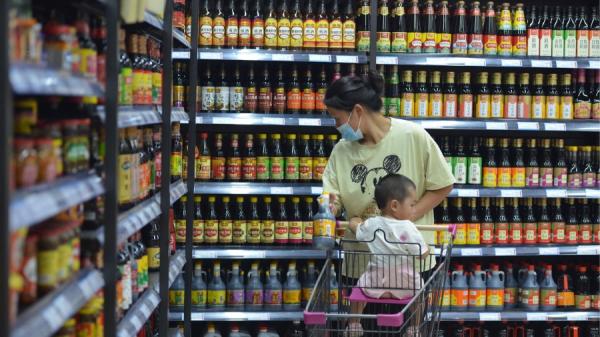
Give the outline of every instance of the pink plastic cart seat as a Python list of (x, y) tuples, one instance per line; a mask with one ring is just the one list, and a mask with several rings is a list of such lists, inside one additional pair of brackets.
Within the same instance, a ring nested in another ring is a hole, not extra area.
[(405, 305), (409, 303), (412, 297), (402, 298), (404, 299), (388, 298), (373, 298), (366, 295), (361, 288), (357, 287), (353, 287), (350, 295), (348, 298), (349, 301), (360, 302), (374, 303), (381, 304), (388, 304)]

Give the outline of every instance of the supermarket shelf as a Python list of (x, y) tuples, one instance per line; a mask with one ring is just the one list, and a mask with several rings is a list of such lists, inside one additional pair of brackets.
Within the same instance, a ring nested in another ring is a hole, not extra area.
[(484, 56), (480, 57), (426, 54), (381, 54), (377, 56), (377, 64), (384, 65), (405, 65), (428, 66), (474, 67), (495, 67), (518, 68), (537, 68), (570, 69), (581, 68), (588, 69), (596, 69), (600, 68), (600, 58), (559, 58), (541, 57), (537, 58), (499, 57), (492, 57)]
[(170, 328), (168, 334), (169, 337), (184, 337), (184, 336), (178, 328)]
[[(117, 226), (117, 236), (119, 244), (127, 240), (127, 238), (142, 228), (155, 218), (159, 216), (161, 212), (160, 203), (160, 193), (156, 193), (154, 196), (129, 210), (119, 215)], [(187, 188), (183, 181), (180, 180), (170, 185), (170, 200), (171, 204), (178, 200), (181, 196), (187, 192)], [(99, 235), (98, 239), (103, 243), (103, 235)]]
[(595, 321), (600, 320), (600, 312), (588, 311), (567, 311), (569, 312), (557, 311), (546, 312), (538, 311), (534, 312), (516, 311), (507, 311), (503, 312), (441, 312), (441, 320), (444, 321), (524, 321)]
[(154, 289), (149, 287), (128, 311), (118, 324), (116, 330), (116, 337), (133, 337), (137, 336), (138, 331), (142, 328), (143, 324), (147, 321), (151, 314), (156, 308), (160, 302), (160, 295)]
[(12, 231), (38, 223), (51, 217), (66, 209), (104, 193), (104, 187), (101, 178), (93, 171), (81, 173), (60, 178), (51, 183), (33, 186), (33, 187), (18, 191), (13, 196), (10, 205), (10, 229)]
[[(163, 20), (158, 17), (154, 14), (147, 11), (145, 11), (144, 22), (157, 29), (163, 31)], [(173, 38), (184, 46), (189, 49), (190, 47), (190, 43), (185, 36), (183, 32), (173, 28)]]
[[(337, 63), (366, 64), (367, 58), (366, 53), (349, 52), (337, 53), (321, 53), (315, 52), (313, 53), (303, 52), (248, 49), (198, 49), (198, 60), (205, 60), (252, 61), (302, 62)], [(188, 50), (175, 49), (172, 54), (172, 59), (189, 60), (191, 52)]]
[[(173, 283), (178, 275), (182, 272), (182, 269), (186, 262), (185, 255), (185, 251), (177, 251), (174, 255), (170, 257), (169, 262), (169, 288)], [(149, 283), (154, 290), (158, 293), (160, 293), (159, 282), (159, 272), (151, 272), (149, 276)]]
[(36, 303), (35, 305), (19, 316), (13, 328), (11, 337), (46, 337), (51, 336), (62, 327), (66, 321), (79, 311), (97, 291), (103, 287), (104, 283), (103, 277), (100, 271), (93, 269), (85, 269), (80, 271), (72, 281), (60, 287)]
[[(118, 114), (118, 128), (124, 128), (147, 125), (158, 124), (162, 123), (162, 108), (160, 105), (132, 106), (120, 106)], [(173, 107), (171, 114), (171, 122), (183, 122), (187, 123), (189, 119), (187, 114), (183, 108)], [(103, 106), (98, 106), (96, 113), (100, 118), (103, 123), (106, 117), (106, 112)]]
[(13, 63), (10, 68), (10, 81), (14, 93), (21, 95), (42, 95), (65, 96), (103, 96), (103, 90), (99, 83), (78, 75), (73, 74), (69, 72), (48, 68), (42, 65), (38, 65), (22, 63)]
[[(452, 257), (474, 257), (481, 256), (485, 257), (510, 256), (546, 256), (575, 255), (580, 256), (591, 255), (600, 255), (600, 245), (527, 245), (509, 246), (497, 245), (493, 247), (489, 246), (470, 246), (452, 247)], [(440, 255), (440, 248), (435, 247), (435, 254)]]
[[(322, 193), (322, 185), (315, 183), (274, 183), (232, 182), (195, 182), (194, 194), (210, 194), (225, 195), (229, 194), (240, 195), (318, 195)], [(600, 198), (600, 190), (596, 189), (579, 189), (575, 190), (565, 189), (541, 189), (537, 188), (527, 189), (520, 189), (512, 188), (508, 189), (480, 188), (469, 188), (455, 187), (448, 197), (480, 197), (525, 198), (529, 197), (538, 198), (583, 198), (596, 199)]]
[[(466, 119), (432, 118), (423, 119), (409, 118), (402, 118), (419, 124), (426, 129), (433, 130), (439, 129), (448, 130), (498, 130), (562, 132), (600, 132), (600, 121), (592, 120), (574, 120), (570, 121), (552, 120), (514, 119)], [(197, 125), (245, 125), (268, 126), (298, 126), (321, 127), (335, 127), (335, 119), (317, 115), (269, 114), (232, 113), (199, 113), (196, 118)]]
[[(228, 311), (220, 311), (216, 312), (191, 312), (191, 321), (268, 321), (286, 321), (303, 320), (303, 312), (290, 312), (284, 311), (262, 312), (250, 312)], [(169, 321), (183, 321), (183, 312), (175, 312), (171, 311), (169, 314)]]
[(262, 249), (254, 249), (250, 247), (224, 248), (218, 249), (210, 248), (206, 249), (196, 247), (193, 251), (193, 258), (196, 259), (257, 259), (324, 259), (328, 257), (328, 252), (325, 250), (314, 249), (309, 246), (305, 247), (299, 247), (292, 246), (288, 247), (270, 247)]
[[(172, 107), (171, 112), (171, 122), (189, 123), (189, 117), (187, 112), (185, 112), (184, 108), (180, 107)], [(163, 108), (159, 107), (160, 114), (162, 115), (162, 109)]]

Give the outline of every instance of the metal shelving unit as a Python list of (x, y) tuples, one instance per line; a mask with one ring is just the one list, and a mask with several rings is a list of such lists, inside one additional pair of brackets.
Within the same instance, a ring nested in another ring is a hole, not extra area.
[[(197, 52), (198, 60), (206, 61), (210, 60), (217, 61), (240, 61), (291, 62), (304, 63), (308, 62), (315, 63), (336, 63), (367, 64), (367, 57), (366, 53), (350, 52), (328, 53), (297, 51), (283, 51), (267, 50), (245, 49), (199, 49)], [(172, 55), (174, 60), (188, 60), (193, 53), (188, 50), (174, 50)]]
[(75, 75), (69, 72), (61, 71), (49, 68), (42, 65), (36, 65), (24, 63), (16, 63), (10, 65), (10, 81), (11, 87), (14, 93), (20, 95), (45, 95), (68, 96), (104, 96), (104, 91), (99, 83), (79, 75)]
[[(145, 10), (144, 18), (144, 22), (159, 31), (164, 31), (164, 21), (155, 14)], [(179, 43), (189, 49), (190, 47), (190, 43), (185, 36), (183, 32), (173, 28), (172, 30), (172, 37)], [(166, 25), (170, 27), (170, 24)], [(166, 18), (166, 12), (165, 15)]]
[(193, 249), (193, 259), (233, 259), (237, 260), (244, 259), (325, 259), (331, 255), (325, 250), (314, 249), (310, 246), (271, 247), (259, 248), (235, 247), (206, 248), (198, 246)]
[[(219, 321), (225, 322), (246, 321), (286, 321), (303, 320), (304, 316), (303, 311), (294, 312), (280, 311), (258, 312), (232, 311), (221, 311), (217, 312), (191, 312), (191, 321), (206, 321), (210, 322)], [(170, 311), (169, 316), (169, 321), (183, 321), (183, 313)]]
[[(480, 246), (454, 246), (452, 249), (452, 257), (488, 257), (511, 256), (587, 256), (600, 255), (600, 245), (594, 244), (589, 245), (520, 245), (516, 246), (508, 245)], [(440, 248), (435, 248), (435, 253), (440, 254)]]
[(600, 320), (600, 313), (593, 311), (551, 311), (547, 312), (541, 311), (530, 312), (522, 311), (505, 311), (501, 312), (441, 312), (441, 321), (596, 321)]

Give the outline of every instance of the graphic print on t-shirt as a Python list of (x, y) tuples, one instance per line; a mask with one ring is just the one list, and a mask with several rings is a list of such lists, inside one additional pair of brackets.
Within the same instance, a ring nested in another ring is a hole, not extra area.
[(351, 177), (351, 181), (361, 186), (361, 192), (365, 194), (368, 184), (372, 183), (373, 185), (369, 190), (374, 192), (374, 187), (378, 184), (380, 180), (390, 174), (398, 173), (401, 167), (401, 163), (400, 158), (396, 155), (389, 155), (384, 158), (382, 167), (377, 167), (369, 169), (364, 164), (356, 164), (352, 169), (350, 173)]

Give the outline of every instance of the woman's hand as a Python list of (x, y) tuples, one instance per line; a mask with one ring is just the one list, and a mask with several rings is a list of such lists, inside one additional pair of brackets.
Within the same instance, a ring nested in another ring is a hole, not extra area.
[(354, 233), (356, 233), (357, 228), (363, 223), (363, 219), (359, 217), (354, 217), (350, 219), (348, 226), (350, 230)]

